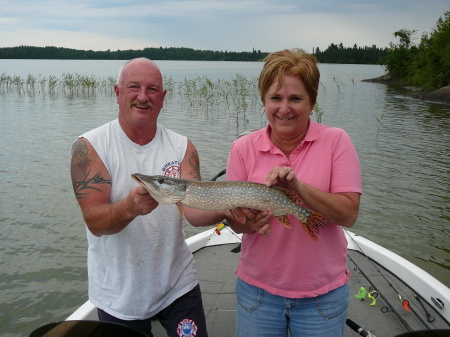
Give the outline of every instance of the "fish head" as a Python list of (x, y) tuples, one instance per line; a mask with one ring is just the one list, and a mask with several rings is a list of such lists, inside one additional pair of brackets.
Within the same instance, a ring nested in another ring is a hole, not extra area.
[(160, 203), (165, 204), (172, 204), (180, 202), (184, 199), (186, 191), (186, 184), (183, 179), (176, 179), (159, 175), (151, 176), (135, 173), (130, 176), (142, 186), (146, 188), (152, 197)]

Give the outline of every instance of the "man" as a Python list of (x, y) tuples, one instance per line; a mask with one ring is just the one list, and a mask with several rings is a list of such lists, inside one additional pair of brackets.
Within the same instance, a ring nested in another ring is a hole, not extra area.
[[(144, 57), (127, 62), (120, 70), (115, 90), (119, 111), (117, 119), (80, 136), (73, 146), (71, 168), (72, 183), (87, 226), (88, 252), (89, 299), (97, 307), (100, 320), (116, 322), (130, 326), (152, 336), (150, 318), (156, 316), (165, 328), (169, 336), (207, 336), (202, 300), (192, 256), (184, 240), (181, 219), (175, 205), (159, 205), (142, 186), (137, 185), (130, 175), (135, 172), (150, 175), (156, 174), (187, 179), (200, 179), (199, 159), (195, 146), (186, 138), (159, 125), (157, 121), (166, 93), (161, 72), (154, 62)], [(224, 217), (223, 212), (209, 212), (185, 208), (184, 213), (189, 222), (197, 226), (210, 225), (221, 221)]]

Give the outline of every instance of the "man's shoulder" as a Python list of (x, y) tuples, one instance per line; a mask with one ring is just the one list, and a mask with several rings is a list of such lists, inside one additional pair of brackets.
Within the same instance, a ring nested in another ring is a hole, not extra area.
[(186, 136), (165, 127), (161, 124), (158, 123), (157, 132), (158, 133), (160, 133), (163, 138), (178, 139), (187, 139), (187, 137)]
[(112, 121), (111, 121), (97, 127), (86, 132), (79, 137), (84, 137), (87, 135), (92, 135), (102, 133), (106, 130), (112, 127), (112, 126), (115, 121), (116, 120)]

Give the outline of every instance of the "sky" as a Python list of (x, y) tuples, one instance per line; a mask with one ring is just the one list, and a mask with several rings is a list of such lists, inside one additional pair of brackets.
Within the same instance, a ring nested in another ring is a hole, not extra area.
[(263, 52), (271, 52), (283, 49), (298, 47), (310, 52), (317, 46), (323, 51), (332, 43), (351, 47), (355, 44), (362, 47), (375, 45), (381, 48), (388, 47), (390, 42), (398, 43), (393, 34), (400, 29), (417, 30), (415, 42), (419, 42), (423, 33), (430, 33), (436, 26), (436, 21), (450, 10), (450, 0), (176, 0), (32, 0), (0, 0), (0, 47), (29, 46), (52, 46), (86, 50), (108, 50), (143, 49), (149, 47), (184, 47), (202, 50), (229, 51), (246, 51), (259, 50)]

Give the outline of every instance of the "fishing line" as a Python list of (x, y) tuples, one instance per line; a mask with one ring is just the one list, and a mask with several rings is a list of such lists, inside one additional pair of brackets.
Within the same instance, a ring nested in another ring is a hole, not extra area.
[(433, 322), (435, 319), (435, 318), (431, 316), (431, 315), (427, 310), (421, 300), (420, 296), (416, 294), (414, 296), (422, 307), (422, 308), (425, 313), (427, 317), (427, 321), (429, 322)]
[[(401, 316), (387, 299), (382, 293), (375, 285), (359, 266), (351, 257), (352, 256), (348, 255), (348, 258), (352, 261), (359, 271), (367, 280), (371, 285), (373, 289), (377, 289), (378, 294), (380, 295), (389, 307), (390, 309), (397, 317), (402, 323), (408, 331), (413, 331), (413, 330), (409, 325)], [(366, 256), (362, 250), (363, 255), (367, 257), (368, 259), (367, 254)]]
[[(230, 233), (236, 237), (241, 243), (242, 241), (242, 239), (238, 236), (236, 234), (230, 227), (228, 223), (224, 220), (215, 228), (215, 232), (219, 235), (220, 235), (220, 230), (226, 227)], [(222, 176), (226, 173), (226, 169), (224, 169), (221, 171), (215, 176), (210, 180), (212, 181), (216, 181), (217, 179), (218, 178)], [(223, 227), (219, 228), (222, 223), (225, 226)], [(236, 248), (232, 250), (236, 250), (238, 248)], [(239, 250), (240, 252), (240, 248), (239, 246)], [(237, 252), (239, 251), (234, 251)]]
[[(353, 242), (372, 265), (376, 270), (383, 278), (389, 286), (396, 293), (398, 297), (402, 302), (404, 307), (408, 312), (408, 308), (416, 316), (427, 329), (430, 330), (430, 327), (426, 323), (411, 306), (409, 300), (403, 299), (399, 292), (395, 289), (393, 285), (381, 271), (376, 265), (367, 255), (364, 251), (348, 232), (346, 229), (344, 229)], [(389, 307), (399, 319), (408, 331), (413, 331), (409, 325), (400, 315), (393, 307), (391, 304), (379, 290), (377, 289), (378, 292), (385, 301)], [(375, 285), (369, 278), (361, 269), (357, 263), (348, 255), (349, 258), (355, 265), (361, 273), (369, 282), (374, 289), (376, 289)]]

